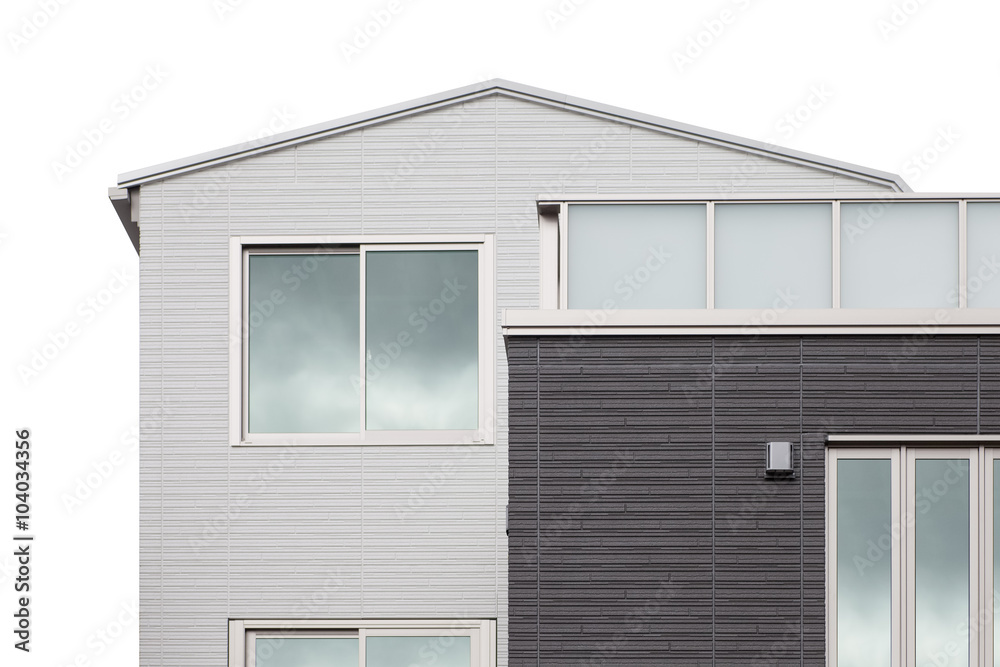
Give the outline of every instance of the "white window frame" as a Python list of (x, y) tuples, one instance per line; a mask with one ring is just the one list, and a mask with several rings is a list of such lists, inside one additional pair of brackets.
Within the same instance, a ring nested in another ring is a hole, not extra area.
[(981, 435), (933, 436), (852, 435), (829, 437), (826, 455), (826, 562), (827, 666), (837, 667), (837, 460), (842, 459), (889, 459), (891, 463), (891, 506), (892, 524), (899, 527), (898, 535), (891, 536), (892, 640), (892, 667), (916, 667), (925, 661), (919, 656), (913, 655), (912, 639), (915, 635), (915, 608), (911, 601), (915, 599), (915, 531), (911, 529), (906, 513), (915, 505), (916, 489), (910, 485), (916, 458), (970, 458), (970, 586), (969, 633), (970, 665), (993, 665), (994, 610), (992, 606), (993, 574), (993, 461), (1000, 458), (1000, 447), (994, 447), (999, 436)]
[[(814, 195), (795, 193), (762, 195), (677, 195), (646, 199), (623, 199), (619, 197), (583, 197), (558, 201), (538, 199), (541, 252), (542, 257), (540, 283), (542, 289), (541, 300), (547, 307), (563, 310), (568, 309), (568, 254), (569, 210), (571, 205), (604, 204), (702, 204), (706, 206), (707, 263), (706, 268), (706, 310), (714, 310), (715, 260), (714, 208), (716, 204), (784, 204), (819, 203), (831, 205), (832, 307), (823, 310), (841, 310), (841, 262), (841, 203), (868, 203), (882, 205), (896, 203), (955, 203), (958, 207), (958, 244), (959, 252), (956, 307), (950, 309), (930, 308), (929, 311), (967, 309), (967, 203), (999, 202), (999, 195), (935, 195), (911, 193), (860, 193), (829, 195)], [(844, 309), (846, 321), (850, 321), (853, 309)], [(688, 311), (649, 311), (664, 312), (663, 318), (670, 319), (670, 312)]]
[[(890, 511), (892, 517), (899, 517), (901, 498), (900, 453), (899, 448), (873, 448), (827, 449), (826, 482), (827, 510), (826, 550), (827, 558), (826, 572), (827, 576), (827, 647), (828, 665), (835, 667), (838, 663), (837, 625), (838, 619), (837, 593), (838, 587), (837, 562), (837, 467), (836, 463), (839, 458), (852, 459), (890, 459), (891, 485)], [(900, 543), (903, 538), (902, 534), (894, 536), (890, 534), (891, 544), (890, 564), (891, 570), (891, 610), (893, 622), (891, 630), (892, 658), (892, 667), (900, 667), (900, 656), (897, 648), (901, 643), (901, 627), (899, 623), (902, 599), (901, 552)]]
[(255, 667), (255, 640), (259, 637), (355, 637), (359, 639), (359, 667), (365, 666), (366, 637), (373, 636), (469, 636), (472, 649), (472, 667), (497, 667), (497, 624), (495, 619), (413, 620), (338, 620), (306, 619), (287, 620), (250, 619), (229, 620), (229, 667)]
[[(229, 357), (229, 430), (231, 445), (265, 446), (282, 445), (385, 445), (476, 444), (491, 445), (495, 443), (496, 314), (495, 310), (494, 239), (492, 234), (436, 234), (431, 235), (273, 236), (235, 236), (230, 239), (229, 322), (230, 334)], [(358, 248), (360, 256), (360, 311), (362, 343), (359, 347), (359, 376), (364, 378), (365, 270), (366, 251), (475, 250), (478, 254), (479, 353), (478, 427), (473, 429), (437, 430), (392, 430), (378, 431), (365, 429), (365, 391), (361, 392), (360, 433), (314, 433), (258, 434), (248, 432), (247, 347), (244, 335), (244, 320), (249, 289), (248, 256), (259, 251), (269, 253), (310, 254), (314, 247), (337, 246)]]

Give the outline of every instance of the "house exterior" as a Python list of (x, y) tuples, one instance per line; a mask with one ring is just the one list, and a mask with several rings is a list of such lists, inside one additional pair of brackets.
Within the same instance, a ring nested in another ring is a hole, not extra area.
[(108, 195), (141, 256), (140, 662), (144, 665), (434, 665), (480, 667), (499, 665), (992, 664), (993, 472), (1000, 426), (1000, 283), (993, 253), (1000, 249), (1000, 195), (916, 195), (896, 176), (503, 81), (489, 82), (123, 175)]

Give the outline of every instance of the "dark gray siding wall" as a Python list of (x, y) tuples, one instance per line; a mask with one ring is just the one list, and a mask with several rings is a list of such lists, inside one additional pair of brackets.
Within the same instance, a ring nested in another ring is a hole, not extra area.
[[(824, 442), (828, 433), (1000, 433), (1000, 341), (986, 336), (916, 336), (758, 337), (510, 337), (507, 342), (510, 383), (509, 525), (510, 665), (822, 665), (825, 657)], [(796, 443), (796, 480), (764, 480), (763, 442), (786, 439)]]

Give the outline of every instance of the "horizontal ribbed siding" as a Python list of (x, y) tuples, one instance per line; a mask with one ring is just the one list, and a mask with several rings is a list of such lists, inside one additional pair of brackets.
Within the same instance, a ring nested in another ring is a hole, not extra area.
[[(141, 186), (141, 408), (143, 419), (141, 462), (141, 660), (143, 665), (225, 665), (227, 619), (261, 616), (499, 618), (499, 665), (507, 664), (507, 544), (502, 525), (507, 492), (507, 357), (498, 325), (501, 309), (538, 307), (538, 234), (534, 200), (539, 193), (611, 194), (644, 192), (834, 190), (853, 186), (879, 191), (886, 187), (821, 170), (747, 155), (737, 151), (502, 95), (436, 109)], [(497, 411), (498, 443), (466, 455), (453, 448), (301, 448), (287, 453), (271, 448), (231, 448), (228, 444), (228, 242), (234, 235), (337, 234), (401, 233), (496, 233)], [(651, 441), (631, 445), (641, 457)]]
[[(592, 661), (617, 665), (781, 665), (822, 664), (825, 659), (824, 445), (827, 433), (997, 433), (1000, 396), (1000, 341), (969, 336), (659, 337), (517, 337), (508, 339), (510, 366), (510, 665), (575, 665)], [(796, 480), (766, 481), (763, 477), (763, 444), (773, 439), (796, 442)]]

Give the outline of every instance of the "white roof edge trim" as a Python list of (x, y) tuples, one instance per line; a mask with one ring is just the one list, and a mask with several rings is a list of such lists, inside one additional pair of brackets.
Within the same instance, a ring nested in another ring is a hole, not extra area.
[(758, 141), (671, 120), (500, 79), (492, 79), (467, 86), (271, 136), (265, 139), (243, 143), (120, 174), (118, 178), (118, 187), (132, 187), (178, 174), (285, 147), (370, 124), (416, 113), (438, 106), (447, 105), (495, 93), (503, 93), (580, 112), (606, 116), (620, 121), (699, 140), (764, 154), (783, 160), (807, 164), (811, 166), (892, 186), (901, 192), (912, 192), (912, 188), (898, 175)]
[(622, 193), (611, 195), (570, 195), (560, 198), (545, 194), (536, 195), (536, 203), (539, 207), (564, 203), (573, 204), (636, 204), (681, 202), (686, 203), (702, 203), (706, 202), (727, 203), (759, 202), (772, 203), (805, 202), (828, 203), (835, 201), (846, 202), (879, 202), (891, 200), (954, 203), (961, 200), (976, 201), (1000, 201), (1000, 192), (965, 193), (961, 192), (854, 192), (847, 193), (825, 192), (807, 193), (798, 192), (786, 193), (772, 193), (704, 192), (688, 194), (680, 193), (670, 193), (659, 195), (653, 192), (640, 192), (633, 195)]

